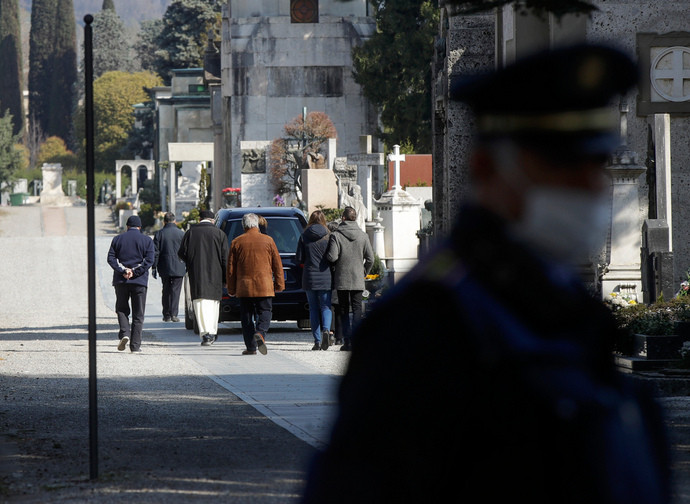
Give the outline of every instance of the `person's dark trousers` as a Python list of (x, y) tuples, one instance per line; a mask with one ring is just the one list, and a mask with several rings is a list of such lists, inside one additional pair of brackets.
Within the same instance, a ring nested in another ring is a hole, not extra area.
[(183, 281), (183, 277), (175, 276), (165, 276), (161, 275), (162, 287), (162, 307), (163, 317), (166, 318), (177, 317), (179, 304), (180, 294)]
[[(141, 343), (147, 290), (147, 286), (132, 284), (123, 283), (115, 285), (116, 297), (116, 305), (115, 307), (120, 328), (118, 338), (121, 339), (125, 336), (130, 337), (130, 350), (134, 351), (139, 349)], [(132, 316), (131, 325), (129, 320), (130, 312), (130, 299), (131, 301), (131, 314)]]
[[(342, 332), (340, 332), (346, 343), (352, 343), (352, 329), (360, 323), (362, 316), (362, 297), (363, 291), (359, 290), (338, 290), (338, 306), (340, 313), (340, 324), (342, 327)], [(350, 311), (352, 311), (352, 323), (350, 320)], [(338, 332), (337, 325), (336, 332)]]
[(244, 341), (248, 351), (254, 351), (258, 348), (254, 336), (255, 332), (260, 332), (265, 338), (270, 326), (270, 322), (272, 317), (272, 297), (254, 297), (252, 298), (247, 297), (243, 298), (239, 298), (240, 304), (240, 314)]

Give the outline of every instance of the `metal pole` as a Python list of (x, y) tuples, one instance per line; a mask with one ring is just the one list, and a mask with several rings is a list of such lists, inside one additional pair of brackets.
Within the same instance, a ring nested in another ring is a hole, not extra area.
[(89, 430), (90, 452), (90, 479), (98, 479), (98, 441), (97, 392), (97, 377), (96, 354), (97, 343), (96, 326), (96, 305), (95, 238), (95, 226), (94, 205), (95, 201), (94, 174), (94, 129), (93, 106), (93, 66), (92, 43), (92, 29), (93, 15), (87, 14), (84, 18), (85, 23), (84, 32), (84, 65), (85, 87), (85, 115), (87, 194), (87, 229), (88, 281), (88, 325), (89, 385)]

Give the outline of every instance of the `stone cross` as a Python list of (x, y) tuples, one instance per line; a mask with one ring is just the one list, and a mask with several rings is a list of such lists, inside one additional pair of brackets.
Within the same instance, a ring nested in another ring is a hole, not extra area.
[(400, 153), (400, 145), (393, 145), (393, 154), (388, 154), (388, 160), (395, 162), (395, 175), (393, 189), (396, 190), (403, 189), (400, 185), (400, 162), (405, 162), (405, 155)]
[[(651, 80), (652, 87), (665, 99), (674, 102), (686, 101), (688, 97), (685, 85), (686, 81), (690, 79), (690, 70), (685, 68), (685, 60), (690, 52), (689, 48), (679, 47), (673, 47), (665, 49), (652, 61)], [(665, 67), (662, 60), (667, 62), (668, 67)], [(664, 87), (659, 81), (668, 85)]]

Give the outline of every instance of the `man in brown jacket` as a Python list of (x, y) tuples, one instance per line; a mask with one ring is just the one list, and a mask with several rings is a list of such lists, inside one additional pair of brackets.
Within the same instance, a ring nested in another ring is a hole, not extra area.
[(241, 320), (244, 340), (247, 348), (242, 355), (256, 355), (257, 346), (260, 353), (266, 354), (265, 336), (269, 328), (272, 315), (272, 298), (285, 288), (282, 263), (278, 250), (272, 238), (259, 232), (259, 219), (256, 214), (250, 213), (243, 216), (242, 222), (245, 232), (232, 241), (228, 258), (226, 282), (229, 295), (239, 297)]

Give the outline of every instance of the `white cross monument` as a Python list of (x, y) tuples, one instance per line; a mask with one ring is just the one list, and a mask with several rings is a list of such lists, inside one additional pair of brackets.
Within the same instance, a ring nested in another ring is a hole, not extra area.
[(394, 168), (395, 166), (394, 175), (394, 184), (392, 188), (394, 190), (401, 190), (402, 188), (400, 185), (400, 163), (405, 161), (405, 154), (400, 154), (400, 145), (393, 145), (393, 154), (388, 154), (388, 160), (394, 162)]
[(394, 282), (407, 272), (416, 264), (418, 257), (418, 247), (419, 241), (415, 233), (420, 229), (420, 202), (400, 187), (400, 162), (405, 160), (405, 155), (399, 153), (399, 145), (394, 145), (392, 154), (388, 154), (388, 160), (395, 163), (395, 180), (392, 189), (383, 194), (380, 199), (375, 202), (384, 230), (385, 259), (387, 267), (394, 275)]

